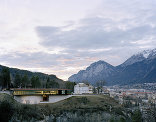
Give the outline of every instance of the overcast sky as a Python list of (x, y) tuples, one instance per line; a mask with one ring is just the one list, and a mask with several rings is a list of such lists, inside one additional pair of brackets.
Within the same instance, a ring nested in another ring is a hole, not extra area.
[(156, 0), (0, 0), (0, 64), (3, 65), (25, 69), (33, 71), (37, 71), (56, 75), (62, 79), (67, 80), (69, 76), (76, 73), (80, 70), (84, 69), (92, 63), (99, 60), (103, 60), (115, 66), (122, 63), (133, 54), (143, 50), (156, 48)]

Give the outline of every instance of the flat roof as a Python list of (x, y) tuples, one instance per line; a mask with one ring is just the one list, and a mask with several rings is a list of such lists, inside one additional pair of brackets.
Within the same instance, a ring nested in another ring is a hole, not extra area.
[(16, 91), (46, 91), (59, 90), (72, 90), (70, 89), (64, 89), (50, 88), (13, 88), (9, 90)]

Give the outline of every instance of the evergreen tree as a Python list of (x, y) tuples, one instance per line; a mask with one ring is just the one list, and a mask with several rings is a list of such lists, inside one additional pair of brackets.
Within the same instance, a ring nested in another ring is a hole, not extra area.
[(59, 88), (59, 83), (54, 81), (55, 80), (50, 80), (49, 76), (46, 83), (46, 88)]
[(48, 76), (46, 84), (46, 88), (48, 88), (48, 86), (50, 83), (50, 78)]
[(0, 73), (0, 86), (4, 85), (2, 83), (2, 77)]
[(10, 88), (11, 81), (9, 68), (3, 68), (1, 73), (2, 87), (3, 88), (11, 89)]
[(22, 87), (26, 88), (26, 87), (29, 83), (29, 79), (27, 75), (24, 75), (22, 78)]
[(77, 84), (74, 82), (66, 81), (65, 85), (66, 89), (72, 89), (70, 90), (74, 91), (74, 86)]
[(15, 88), (19, 88), (21, 85), (21, 76), (17, 73), (16, 73), (14, 81), (14, 86)]
[(35, 81), (36, 83), (35, 79), (36, 80), (35, 76), (34, 75), (31, 79), (31, 84), (34, 89), (36, 85)]
[(33, 88), (40, 88), (41, 87), (41, 83), (38, 76), (35, 77), (34, 75), (31, 79), (31, 84)]
[(41, 87), (41, 83), (39, 78), (40, 77), (36, 76), (36, 87), (39, 88)]

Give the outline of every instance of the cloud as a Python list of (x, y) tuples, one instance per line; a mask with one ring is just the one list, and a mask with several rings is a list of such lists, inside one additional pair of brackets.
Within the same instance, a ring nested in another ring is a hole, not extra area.
[[(138, 43), (135, 44), (131, 42), (134, 42), (140, 40), (145, 40), (145, 38), (148, 42), (153, 36), (155, 39), (156, 27), (155, 17), (156, 15), (156, 9), (155, 7), (156, 3), (154, 0), (148, 1), (143, 1), (135, 0), (131, 1), (125, 0), (116, 0), (118, 1), (110, 0), (104, 0), (100, 6), (98, 6), (98, 9), (93, 12), (91, 10), (91, 14), (80, 20), (77, 27), (67, 31), (64, 31), (67, 27), (40, 26), (36, 27), (36, 30), (38, 34), (41, 39), (40, 44), (46, 47), (60, 47), (70, 49), (95, 49), (112, 47), (114, 48), (118, 46), (122, 47), (125, 46), (134, 46), (138, 45), (138, 47), (140, 46), (144, 46), (143, 43)], [(75, 26), (73, 22), (71, 26)]]
[[(108, 23), (98, 22), (99, 26), (91, 26), (95, 23), (83, 26), (82, 26), (73, 30), (67, 31), (62, 31), (62, 28), (50, 27), (37, 27), (36, 29), (41, 39), (41, 40), (40, 44), (49, 49), (58, 47), (64, 49), (62, 52), (66, 53), (74, 59), (80, 61), (78, 60), (82, 59), (86, 61), (85, 57), (94, 57), (94, 59), (99, 60), (101, 59), (107, 61), (113, 65), (117, 65), (123, 62), (127, 58), (136, 52), (147, 48), (154, 48), (152, 44), (156, 44), (155, 38), (156, 28), (149, 25), (143, 25), (124, 30), (124, 29), (117, 28), (110, 30), (109, 31), (102, 26), (100, 25), (104, 25)], [(121, 57), (121, 53), (122, 51), (123, 55)], [(93, 63), (96, 60), (92, 60)], [(91, 63), (91, 61), (87, 63), (87, 64)]]
[(51, 27), (37, 27), (36, 29), (38, 33), (38, 34), (41, 38), (41, 40), (40, 44), (47, 47), (60, 47), (70, 49), (95, 49), (112, 47), (121, 46), (133, 46), (133, 42), (132, 44), (131, 42), (144, 39), (145, 38), (147, 39), (153, 37), (151, 36), (155, 36), (156, 30), (156, 28), (149, 25), (143, 25), (138, 27), (134, 27), (130, 29), (125, 30), (117, 28), (112, 30), (108, 31), (102, 26), (100, 26), (100, 25), (104, 25), (106, 23), (98, 23), (100, 24), (96, 26), (91, 26), (95, 23), (91, 24), (90, 24), (87, 26), (80, 27), (74, 30), (66, 31), (62, 31), (61, 28)]
[[(61, 8), (59, 1), (54, 4), (49, 1), (49, 3), (39, 1), (36, 6), (36, 1), (32, 3), (29, 1), (25, 3), (21, 2), (16, 7), (16, 3), (9, 3), (9, 8), (3, 8), (0, 15), (4, 15), (4, 11), (8, 11), (3, 20), (0, 20), (1, 29), (0, 30), (1, 35), (0, 36), (0, 62), (9, 66), (25, 68), (35, 71), (38, 71), (55, 74), (62, 78), (67, 77), (85, 68), (92, 63), (98, 60), (104, 60), (110, 64), (117, 65), (121, 63), (138, 51), (150, 48), (155, 48), (156, 42), (156, 0), (149, 0), (151, 1), (143, 0), (99, 0), (96, 2), (92, 0), (90, 5), (86, 5), (91, 1), (84, 1), (82, 0), (75, 5), (72, 1), (70, 5), (61, 2)], [(65, 20), (65, 24), (61, 22)]]
[(155, 7), (156, 3), (154, 0), (148, 1), (142, 0), (144, 1), (135, 0), (131, 1), (125, 0), (103, 0), (96, 10), (92, 11), (84, 18), (75, 23), (72, 20), (72, 24), (68, 24), (67, 26), (55, 27), (57, 26), (40, 26), (36, 27), (36, 31), (40, 39), (40, 45), (41, 45), (48, 49), (57, 48), (63, 48), (62, 52), (66, 53), (73, 60), (69, 60), (64, 63), (67, 67), (68, 66), (74, 67), (74, 64), (77, 64), (77, 66), (83, 66), (83, 67), (87, 66), (91, 63), (98, 60), (104, 60), (114, 65), (118, 65), (123, 62), (133, 54), (141, 50), (149, 48), (155, 48), (156, 42), (156, 23), (155, 19), (156, 13), (156, 9)]
[[(87, 57), (86, 56), (84, 60), (81, 56), (82, 60), (79, 60), (80, 56), (76, 58), (67, 54), (52, 54), (45, 52), (34, 52), (30, 53), (20, 52), (11, 52), (9, 53), (0, 55), (0, 61), (2, 65), (4, 65), (12, 67), (17, 67), (23, 69), (29, 70), (37, 72), (42, 72), (50, 74), (55, 74), (64, 79), (68, 79), (69, 76), (74, 72), (76, 72), (81, 69), (86, 67), (87, 63), (91, 61), (88, 60), (91, 58)], [(93, 60), (92, 58), (91, 62)], [(86, 60), (86, 62), (83, 61)]]
[[(63, 47), (69, 49), (69, 48), (76, 49), (91, 49), (104, 48), (120, 46), (135, 46), (132, 42), (139, 40), (149, 39), (154, 36), (155, 38), (156, 28), (156, 22), (152, 20), (154, 19), (155, 21), (156, 12), (155, 14), (156, 10), (155, 7), (156, 3), (154, 0), (150, 1), (142, 1), (136, 0), (132, 1), (124, 0), (119, 0), (115, 1), (111, 0), (104, 0), (101, 6), (99, 6), (99, 10), (90, 16), (86, 16), (86, 18), (82, 19), (78, 22), (79, 27), (72, 29), (68, 31), (64, 31), (64, 27), (42, 26), (35, 27), (38, 34), (41, 39), (40, 44), (47, 47)], [(140, 46), (141, 45), (141, 43), (137, 45)]]

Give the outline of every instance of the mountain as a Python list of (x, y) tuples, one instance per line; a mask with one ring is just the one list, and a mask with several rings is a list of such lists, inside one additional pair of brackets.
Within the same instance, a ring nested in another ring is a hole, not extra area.
[[(16, 75), (17, 72), (20, 76), (22, 76), (27, 75), (30, 80), (32, 76), (38, 76), (42, 84), (45, 84), (47, 80), (48, 76), (50, 79), (51, 80), (57, 82), (61, 85), (63, 86), (63, 80), (62, 80), (58, 78), (54, 75), (50, 75), (38, 72), (32, 72), (27, 70), (23, 70), (15, 68), (12, 68), (7, 67), (8, 68), (9, 68), (10, 73), (11, 77), (11, 80), (12, 84)], [(5, 66), (0, 65), (0, 74), (2, 70), (2, 69), (7, 66)]]
[(83, 70), (71, 76), (71, 77), (67, 80), (77, 82), (87, 81), (94, 85), (96, 81), (102, 80), (106, 80), (108, 86), (109, 85), (125, 85), (139, 83), (152, 82), (156, 82), (156, 49), (152, 49), (154, 50), (146, 50), (142, 52), (140, 52), (132, 56), (123, 63), (120, 65), (115, 67), (103, 61), (99, 61), (92, 64), (85, 70)]
[(145, 50), (142, 52), (140, 52), (132, 56), (128, 59), (122, 64), (119, 66), (123, 67), (133, 64), (137, 62), (140, 62), (146, 59), (154, 59), (156, 56), (156, 49), (152, 49), (154, 50)]
[(76, 74), (70, 77), (69, 80), (70, 81), (76, 81), (74, 82), (79, 81), (86, 81), (86, 80), (91, 82), (93, 85), (95, 80), (99, 80), (104, 79), (108, 77), (113, 73), (117, 71), (116, 70), (115, 67), (105, 62), (100, 60), (100, 61), (94, 63), (89, 66), (86, 70), (82, 70), (77, 73), (79, 74)]

